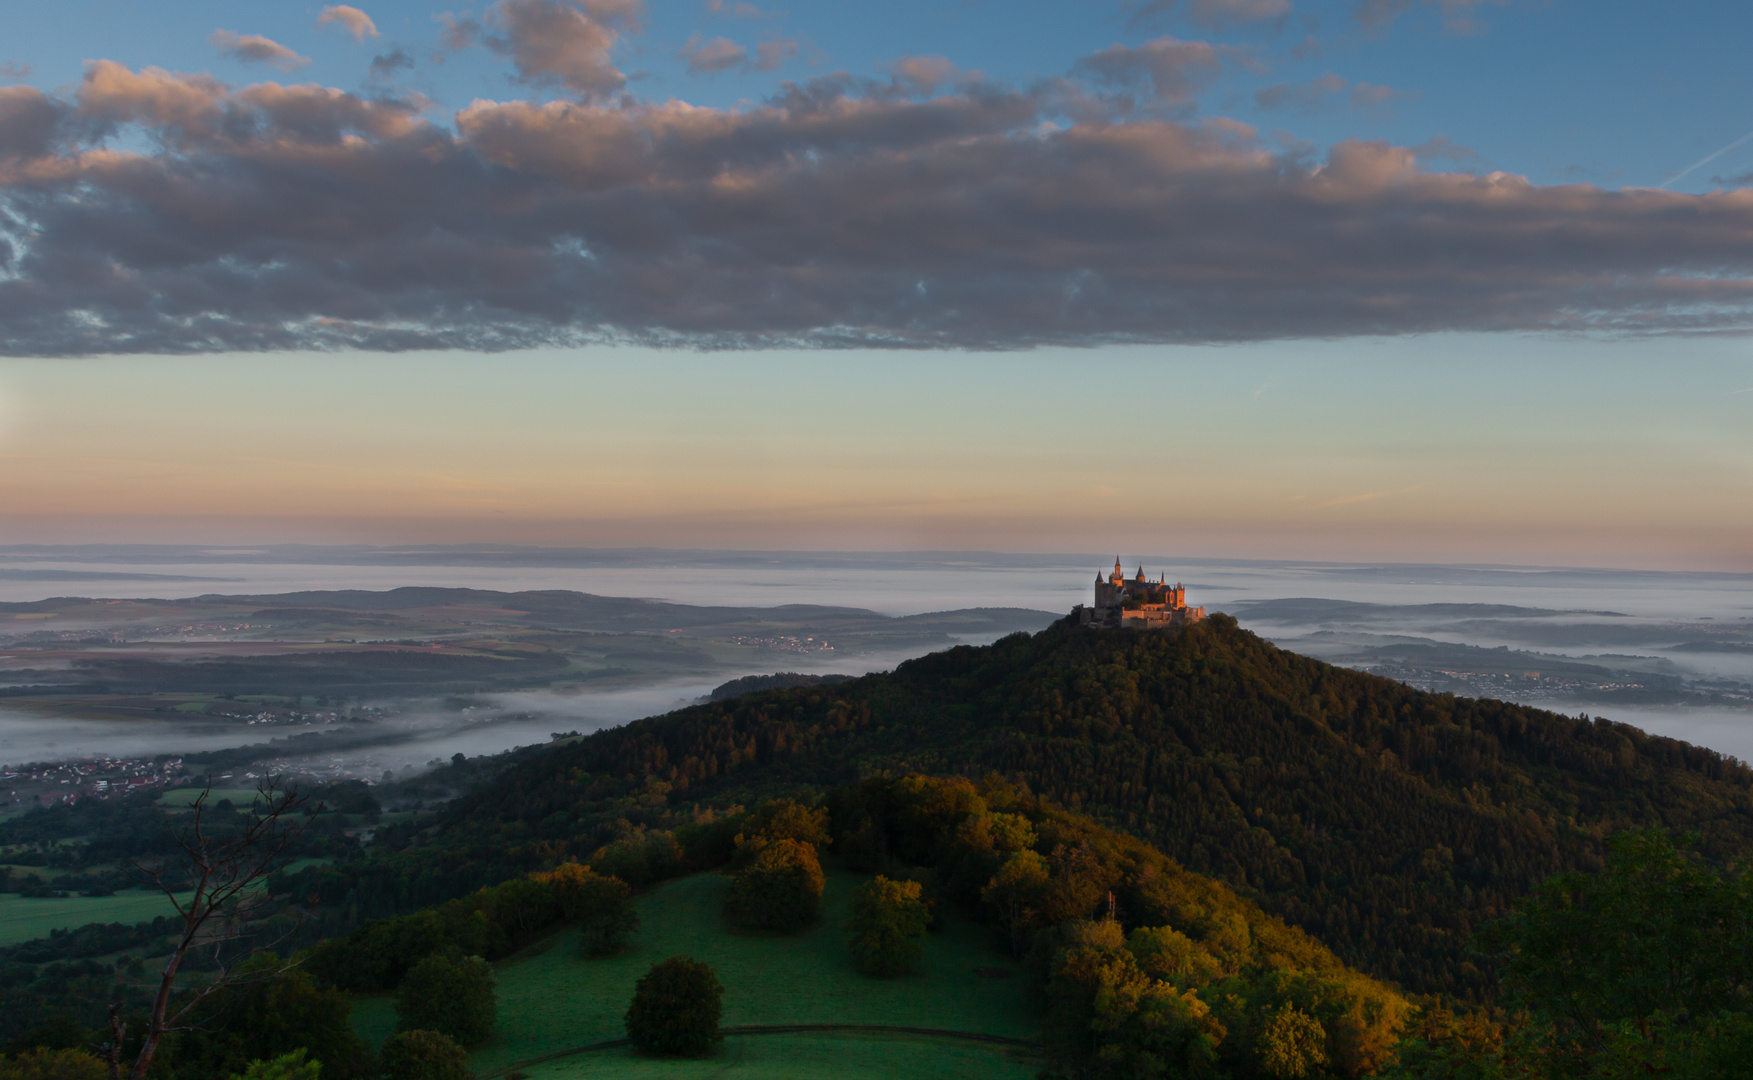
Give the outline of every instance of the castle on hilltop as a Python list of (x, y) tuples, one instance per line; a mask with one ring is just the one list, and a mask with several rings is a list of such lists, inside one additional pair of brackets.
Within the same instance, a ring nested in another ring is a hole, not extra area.
[(1122, 629), (1153, 629), (1185, 626), (1205, 618), (1205, 608), (1188, 608), (1185, 599), (1185, 588), (1180, 584), (1168, 585), (1165, 575), (1157, 581), (1147, 581), (1141, 565), (1134, 579), (1127, 580), (1117, 557), (1112, 573), (1105, 580), (1098, 572), (1095, 582), (1093, 607), (1078, 606), (1075, 611), (1080, 626)]

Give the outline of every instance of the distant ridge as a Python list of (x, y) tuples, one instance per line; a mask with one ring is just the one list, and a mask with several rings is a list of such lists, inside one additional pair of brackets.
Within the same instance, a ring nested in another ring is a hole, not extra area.
[(787, 689), (850, 681), (854, 676), (839, 674), (803, 674), (792, 672), (780, 672), (769, 675), (753, 675), (731, 680), (713, 689), (708, 698), (712, 701), (725, 701), (751, 693), (774, 689)]

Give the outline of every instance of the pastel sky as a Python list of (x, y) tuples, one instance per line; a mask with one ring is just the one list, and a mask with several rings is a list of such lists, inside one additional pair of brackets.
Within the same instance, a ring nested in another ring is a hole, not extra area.
[(490, 5), (74, 2), (9, 9), (0, 57), (0, 541), (460, 541), (669, 546), (1184, 550), (1219, 555), (1753, 568), (1753, 107), (1749, 5), (1548, 0), (1220, 0), (1053, 2), (498, 0)]

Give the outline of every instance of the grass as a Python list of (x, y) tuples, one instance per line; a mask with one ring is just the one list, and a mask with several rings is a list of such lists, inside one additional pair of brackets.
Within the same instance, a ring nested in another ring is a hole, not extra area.
[[(216, 787), (210, 790), (208, 801), (209, 805), (216, 805), (221, 799), (229, 799), (239, 811), (246, 810), (260, 796), (257, 788), (222, 788)], [(160, 798), (160, 804), (167, 807), (190, 807), (203, 791), (201, 787), (186, 787), (165, 791)]]
[(159, 891), (125, 890), (108, 897), (71, 897), (63, 899), (29, 899), (10, 894), (0, 895), (0, 945), (10, 945), (46, 936), (53, 930), (77, 928), (93, 922), (131, 924), (174, 913), (169, 900)]
[(537, 1065), (523, 1070), (532, 1080), (576, 1080), (655, 1078), (682, 1080), (730, 1077), (746, 1080), (883, 1080), (900, 1076), (915, 1080), (1033, 1080), (1041, 1064), (999, 1048), (922, 1038), (827, 1034), (729, 1038), (720, 1052), (710, 1059), (691, 1061), (643, 1059), (627, 1049), (601, 1051)]
[[(707, 873), (663, 884), (638, 900), (642, 927), (625, 953), (608, 959), (582, 959), (575, 930), (564, 932), (499, 965), (499, 1021), (495, 1039), (472, 1054), (471, 1065), (479, 1074), (504, 1069), (519, 1061), (625, 1035), (622, 1020), (636, 982), (657, 960), (684, 954), (711, 964), (726, 989), (722, 1024), (857, 1023), (936, 1028), (1033, 1039), (1033, 1019), (1016, 962), (995, 946), (986, 930), (958, 919), (926, 939), (926, 969), (910, 979), (880, 980), (861, 976), (851, 968), (844, 929), (851, 894), (863, 878), (837, 871), (828, 875), (822, 924), (794, 938), (736, 935), (725, 931), (719, 914), (728, 879)], [(707, 1062), (649, 1062), (623, 1050), (597, 1051), (529, 1067), (531, 1077), (738, 1075), (806, 1080), (820, 1076), (1031, 1077), (1039, 1066), (1013, 1060), (1004, 1049), (931, 1038), (838, 1034), (729, 1037), (724, 1052)], [(394, 1031), (395, 1015), (390, 997), (373, 997), (356, 1003), (355, 1024), (375, 1043)], [(976, 969), (1009, 971), (1011, 978), (983, 977)]]
[[(108, 897), (26, 898), (13, 894), (0, 894), (0, 947), (47, 936), (52, 930), (74, 929), (94, 922), (132, 924), (175, 913), (172, 905), (162, 893), (154, 889), (126, 889)], [(307, 866), (328, 864), (330, 858), (300, 858), (288, 864), (286, 870), (293, 873)], [(47, 876), (43, 868), (18, 868), (37, 876)]]

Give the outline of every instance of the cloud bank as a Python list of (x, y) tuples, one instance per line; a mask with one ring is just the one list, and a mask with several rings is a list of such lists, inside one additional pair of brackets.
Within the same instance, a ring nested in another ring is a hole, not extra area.
[(506, 348), (625, 340), (703, 348), (841, 345), (1015, 349), (1053, 343), (1202, 342), (1463, 330), (1547, 329), (1670, 332), (1746, 327), (1753, 271), (1753, 190), (1701, 194), (1535, 185), (1513, 174), (1439, 171), (1425, 149), (1349, 140), (1320, 156), (1268, 142), (1233, 120), (1194, 120), (1135, 97), (1178, 103), (1220, 63), (1218, 55), (1172, 40), (1096, 54), (1071, 78), (1021, 88), (991, 83), (934, 57), (901, 62), (885, 81), (838, 75), (785, 86), (765, 102), (731, 110), (630, 98), (607, 50), (639, 12), (631, 3), (503, 0), (481, 21), (452, 31), (509, 55), (523, 79), (553, 83), (573, 100), (480, 102), (441, 117), (418, 98), (373, 98), (319, 85), (229, 85), (211, 77), (95, 61), (66, 97), (22, 86), (0, 88), (0, 352), (22, 355), (326, 348)]

